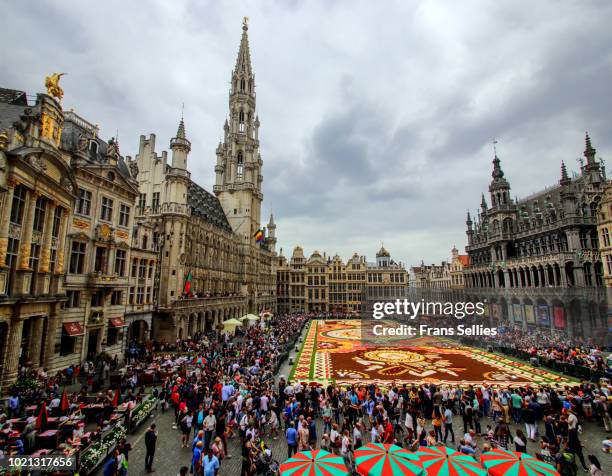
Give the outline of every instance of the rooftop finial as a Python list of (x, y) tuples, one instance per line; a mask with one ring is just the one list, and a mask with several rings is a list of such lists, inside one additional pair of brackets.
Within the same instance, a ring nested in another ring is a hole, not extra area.
[(596, 149), (594, 148), (593, 148), (589, 134), (586, 131), (585, 136), (585, 147), (584, 156), (587, 160), (587, 165), (592, 165), (595, 160)]
[(482, 193), (481, 203), (481, 207), (485, 212), (487, 209), (487, 205), (484, 193)]
[(249, 17), (245, 16), (243, 18), (243, 30), (246, 31), (248, 30), (248, 25)]
[(497, 157), (497, 153), (496, 146), (498, 142), (495, 138), (492, 142), (494, 151), (494, 156)]
[(186, 139), (186, 135), (184, 121), (183, 116), (181, 116), (181, 119), (178, 128), (176, 137), (182, 139)]
[(570, 182), (569, 177), (567, 171), (566, 165), (565, 165), (564, 161), (562, 161), (561, 166), (561, 177), (560, 184), (563, 185)]

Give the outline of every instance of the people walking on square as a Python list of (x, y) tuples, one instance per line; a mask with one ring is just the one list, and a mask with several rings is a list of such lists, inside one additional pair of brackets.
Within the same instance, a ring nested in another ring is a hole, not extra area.
[(444, 411), (443, 419), (444, 423), (444, 435), (442, 440), (444, 444), (446, 444), (448, 436), (451, 435), (451, 443), (455, 444), (455, 437), (453, 429), (453, 413), (450, 407), (446, 407)]
[(289, 422), (289, 427), (285, 433), (287, 444), (288, 449), (287, 453), (287, 457), (290, 458), (293, 454), (297, 452), (298, 442), (298, 434), (296, 430), (293, 422)]
[(146, 454), (145, 457), (145, 471), (149, 473), (154, 472), (153, 465), (153, 461), (155, 453), (158, 434), (155, 424), (152, 424), (146, 432), (144, 437), (145, 441)]

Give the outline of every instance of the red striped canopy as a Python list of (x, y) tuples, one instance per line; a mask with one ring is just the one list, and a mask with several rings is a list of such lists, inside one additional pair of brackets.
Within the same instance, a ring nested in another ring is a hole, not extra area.
[(342, 457), (335, 455), (323, 450), (301, 451), (295, 454), (280, 466), (280, 472), (281, 476), (350, 476)]
[(506, 450), (496, 448), (491, 451), (482, 454), (481, 459), (482, 464), (488, 471), (490, 476), (559, 476), (559, 474), (553, 466), (525, 453)]

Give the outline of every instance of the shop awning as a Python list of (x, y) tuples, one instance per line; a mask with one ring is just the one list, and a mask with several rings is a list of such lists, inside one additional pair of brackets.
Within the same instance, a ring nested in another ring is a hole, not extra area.
[(85, 333), (83, 326), (78, 322), (69, 322), (63, 324), (64, 331), (70, 336), (72, 337), (84, 335)]
[(109, 324), (113, 327), (117, 328), (126, 327), (128, 326), (128, 324), (120, 318), (111, 318)]

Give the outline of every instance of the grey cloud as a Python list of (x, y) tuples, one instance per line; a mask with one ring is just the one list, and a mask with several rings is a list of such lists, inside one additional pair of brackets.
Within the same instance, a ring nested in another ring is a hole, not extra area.
[(256, 74), (264, 180), (264, 217), (273, 206), (280, 245), (287, 251), (297, 244), (349, 257), (355, 250), (372, 258), (382, 240), (397, 260), (411, 263), (447, 260), (452, 246), (464, 247), (465, 209), (475, 210), (490, 180), (493, 138), (497, 138), (502, 164), (515, 194), (521, 196), (556, 182), (561, 159), (569, 163), (581, 154), (583, 130), (589, 130), (600, 155), (607, 159), (612, 148), (611, 43), (612, 6), (598, 1), (434, 2), (307, 1), (217, 2), (159, 0), (144, 2), (13, 2), (0, 20), (0, 41), (6, 46), (0, 59), (0, 86), (25, 89), (31, 95), (41, 90), (44, 75), (57, 70), (67, 71), (64, 104), (101, 126), (104, 138), (119, 130), (122, 153), (135, 154), (140, 134), (157, 133), (158, 148), (165, 148), (176, 130), (182, 101), (192, 150), (189, 161), (192, 177), (210, 190), (214, 181), (215, 150), (227, 112), (227, 87), (240, 39), (242, 16), (249, 16), (252, 61)]

